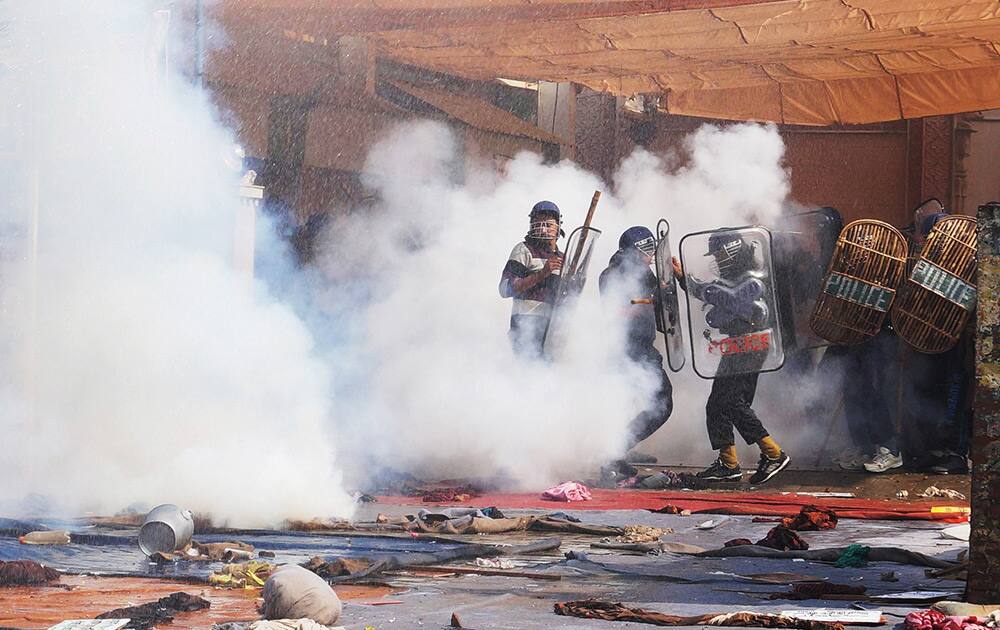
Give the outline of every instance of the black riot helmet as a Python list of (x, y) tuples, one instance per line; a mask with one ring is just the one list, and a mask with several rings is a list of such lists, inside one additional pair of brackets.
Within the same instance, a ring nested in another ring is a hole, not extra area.
[(708, 251), (705, 255), (714, 257), (714, 262), (720, 277), (724, 279), (735, 279), (744, 273), (750, 270), (753, 264), (753, 246), (747, 243), (738, 231), (729, 231), (724, 229), (709, 236), (708, 243)]

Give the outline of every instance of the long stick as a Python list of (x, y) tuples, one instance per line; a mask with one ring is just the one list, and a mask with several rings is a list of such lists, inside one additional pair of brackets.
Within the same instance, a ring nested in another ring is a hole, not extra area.
[(568, 277), (572, 277), (577, 270), (576, 267), (584, 250), (589, 228), (601, 196), (601, 191), (595, 191), (591, 201), (585, 221), (583, 225), (583, 229), (574, 257), (574, 268), (570, 270)]

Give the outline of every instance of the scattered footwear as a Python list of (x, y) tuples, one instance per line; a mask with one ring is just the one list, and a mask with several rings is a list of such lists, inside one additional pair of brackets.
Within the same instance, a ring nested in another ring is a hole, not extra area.
[(903, 464), (901, 454), (895, 454), (886, 447), (879, 447), (875, 455), (871, 461), (865, 463), (864, 467), (868, 472), (877, 473), (882, 473), (891, 469), (900, 468)]
[(733, 468), (726, 465), (718, 458), (713, 464), (706, 469), (697, 473), (696, 477), (703, 480), (710, 481), (739, 481), (742, 477), (742, 469), (738, 467)]
[(783, 450), (777, 458), (772, 459), (763, 454), (761, 455), (756, 472), (751, 476), (749, 481), (753, 485), (757, 485), (765, 483), (787, 467), (790, 462), (790, 458)]

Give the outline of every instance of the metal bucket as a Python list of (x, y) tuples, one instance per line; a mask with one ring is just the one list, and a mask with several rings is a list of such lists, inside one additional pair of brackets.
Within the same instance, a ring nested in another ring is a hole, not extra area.
[(185, 547), (190, 543), (193, 534), (194, 526), (192, 512), (172, 504), (166, 504), (155, 507), (148, 513), (139, 531), (138, 542), (140, 548), (148, 557), (157, 552), (170, 553)]

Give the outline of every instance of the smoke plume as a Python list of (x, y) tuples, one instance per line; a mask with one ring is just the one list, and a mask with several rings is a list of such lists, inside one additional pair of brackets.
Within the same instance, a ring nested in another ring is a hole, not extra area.
[(2, 139), (18, 157), (0, 176), (4, 260), (0, 330), (0, 431), (5, 437), (0, 462), (4, 475), (0, 499), (15, 502), (29, 492), (41, 493), (67, 512), (115, 510), (129, 503), (175, 502), (244, 525), (267, 524), (282, 518), (351, 513), (334, 460), (335, 437), (331, 431), (330, 369), (317, 357), (313, 335), (291, 309), (274, 299), (267, 288), (232, 267), (234, 218), (241, 209), (237, 191), (241, 173), (230, 166), (234, 137), (218, 123), (205, 93), (151, 58), (151, 33), (164, 34), (146, 3), (57, 0), (43, 3), (2, 3), (1, 36), (9, 61), (0, 79), (5, 120)]

